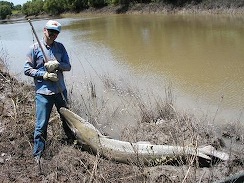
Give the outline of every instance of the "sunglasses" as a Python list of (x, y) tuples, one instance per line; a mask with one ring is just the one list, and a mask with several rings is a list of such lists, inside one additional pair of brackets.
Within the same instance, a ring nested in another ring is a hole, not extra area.
[(59, 34), (59, 31), (54, 30), (50, 29), (47, 29), (49, 34)]

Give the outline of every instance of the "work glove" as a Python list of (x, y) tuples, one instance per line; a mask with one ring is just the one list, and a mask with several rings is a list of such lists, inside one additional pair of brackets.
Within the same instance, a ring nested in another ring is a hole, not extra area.
[(46, 80), (50, 80), (56, 82), (59, 80), (58, 75), (57, 77), (57, 73), (53, 73), (45, 72), (44, 76), (43, 74), (43, 79)]
[(54, 71), (59, 67), (60, 63), (56, 60), (51, 60), (47, 62), (44, 64), (44, 65), (46, 69), (49, 73)]

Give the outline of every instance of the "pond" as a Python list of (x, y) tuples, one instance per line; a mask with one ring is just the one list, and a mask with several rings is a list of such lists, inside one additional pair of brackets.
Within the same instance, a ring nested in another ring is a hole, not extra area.
[[(236, 121), (243, 122), (244, 84), (243, 80), (244, 76), (244, 49), (244, 18), (231, 16), (209, 15), (108, 15), (104, 16), (89, 16), (77, 18), (66, 18), (57, 20), (63, 25), (62, 30), (57, 40), (64, 44), (69, 54), (72, 65), (72, 71), (66, 74), (68, 87), (77, 100), (86, 100), (89, 104), (85, 107), (96, 109), (97, 116), (95, 118), (98, 125), (100, 124), (109, 135), (116, 136), (120, 125), (124, 126), (135, 123), (140, 115), (133, 112), (131, 97), (137, 95), (146, 105), (152, 105), (149, 97), (156, 101), (158, 97), (165, 98), (166, 93), (171, 93), (175, 102), (175, 107), (179, 110), (196, 114), (200, 117), (206, 116), (208, 122), (219, 123), (226, 123)], [(25, 62), (25, 55), (29, 47), (35, 40), (28, 22), (21, 22), (10, 24), (0, 24), (0, 36), (1, 54), (8, 62), (10, 71), (23, 80), (32, 81), (23, 75), (23, 66)], [(40, 40), (46, 20), (38, 20), (33, 23)], [(86, 95), (88, 88), (92, 88), (100, 102), (95, 102)], [(108, 91), (108, 87), (117, 91), (115, 92)], [(104, 110), (104, 106), (110, 109)]]

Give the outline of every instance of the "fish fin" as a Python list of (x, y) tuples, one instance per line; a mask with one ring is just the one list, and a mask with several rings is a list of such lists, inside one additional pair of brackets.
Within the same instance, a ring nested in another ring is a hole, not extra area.
[(208, 160), (211, 160), (211, 158), (207, 155), (201, 152), (199, 152), (198, 151), (197, 156)]
[(212, 156), (216, 157), (224, 161), (230, 160), (229, 159), (229, 155), (227, 153), (218, 151), (212, 146), (210, 145), (206, 145), (208, 146), (199, 147), (199, 148), (198, 150), (202, 153)]

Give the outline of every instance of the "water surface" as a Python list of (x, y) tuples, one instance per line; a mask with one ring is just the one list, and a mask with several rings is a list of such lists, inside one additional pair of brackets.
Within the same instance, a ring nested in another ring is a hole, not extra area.
[[(60, 19), (63, 29), (57, 40), (62, 42), (68, 50), (73, 68), (71, 72), (67, 74), (67, 80), (69, 87), (80, 92), (86, 90), (87, 82), (91, 81), (97, 85), (96, 90), (102, 95), (106, 91), (101, 83), (105, 76), (117, 83), (118, 87), (128, 91), (125, 85), (136, 88), (143, 94), (154, 96), (165, 96), (164, 88), (170, 84), (176, 100), (176, 106), (182, 110), (187, 110), (200, 114), (205, 113), (217, 123), (222, 123), (239, 120), (243, 123), (242, 115), (244, 98), (243, 94), (244, 84), (243, 60), (244, 56), (244, 19), (239, 17), (223, 16), (151, 15), (111, 15), (105, 16), (86, 17), (73, 19)], [(27, 22), (0, 25), (0, 42), (5, 54), (8, 58), (11, 71), (24, 79), (23, 72), (23, 65), (25, 61), (25, 54), (33, 41), (33, 37), (30, 27)], [(118, 106), (118, 97), (110, 93), (108, 102), (113, 110), (125, 111), (129, 109), (129, 99), (122, 95), (123, 106)], [(44, 25), (46, 20), (32, 22), (41, 40)], [(123, 119), (129, 120), (134, 117), (122, 112), (118, 116), (120, 123), (125, 123)], [(110, 118), (105, 116), (99, 116), (104, 121)]]

